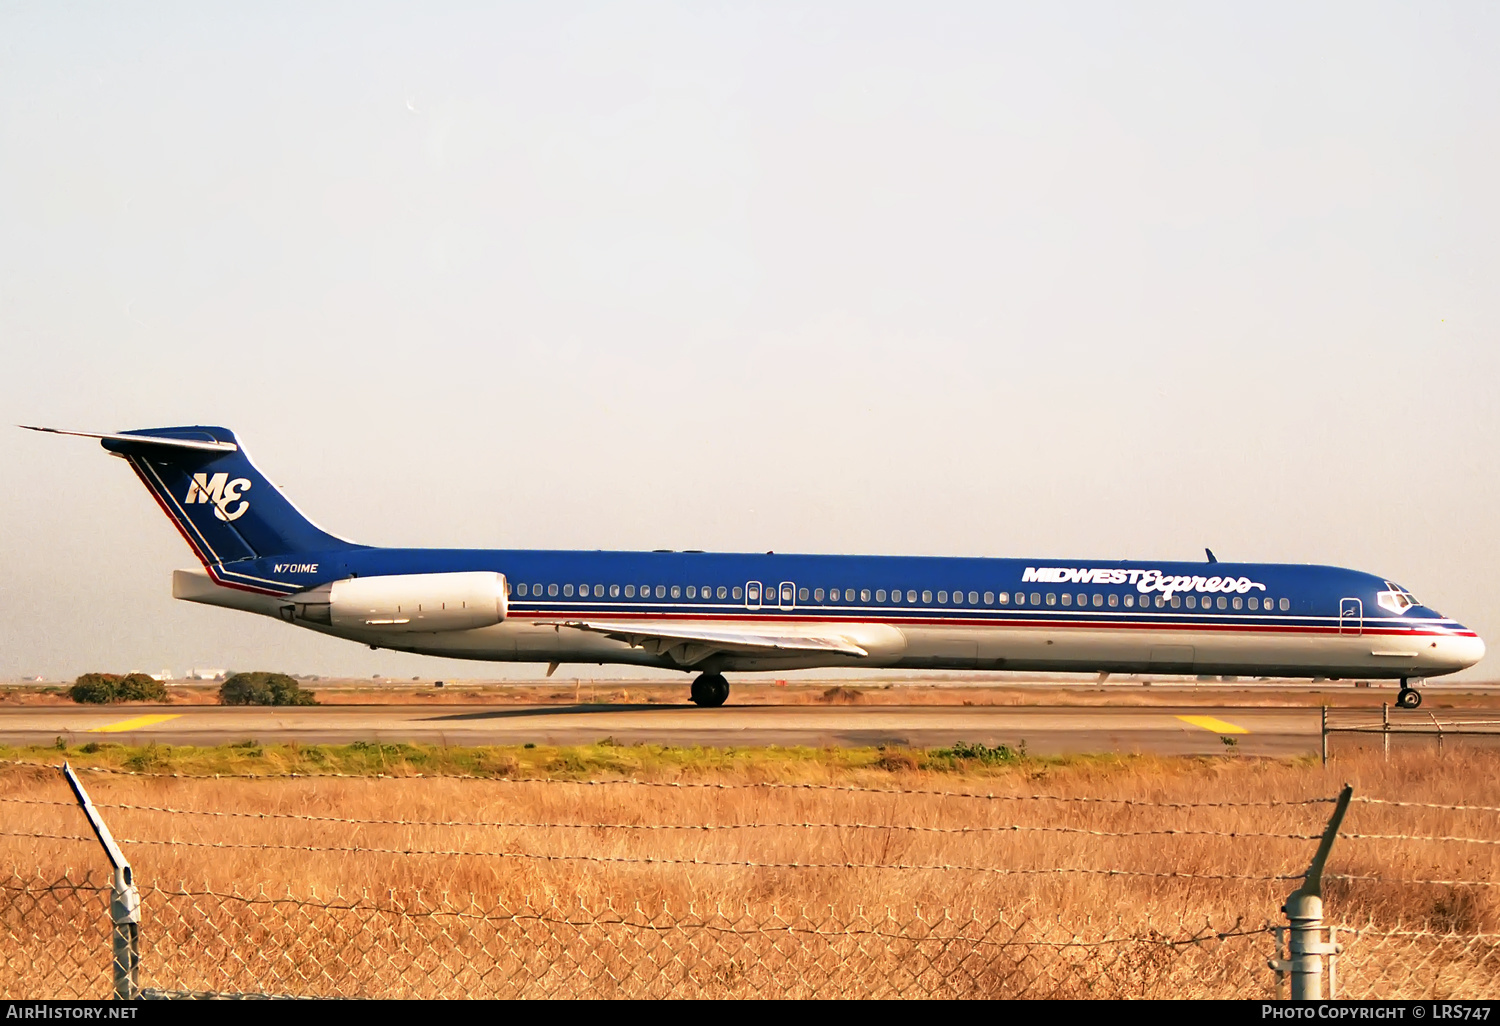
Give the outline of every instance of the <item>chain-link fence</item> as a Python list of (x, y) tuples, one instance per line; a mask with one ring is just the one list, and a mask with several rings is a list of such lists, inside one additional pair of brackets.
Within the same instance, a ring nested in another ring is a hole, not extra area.
[[(277, 996), (432, 998), (603, 997), (975, 997), (1010, 998), (1239, 997), (1272, 993), (1269, 928), (1173, 920), (1130, 927), (1106, 921), (1066, 922), (1059, 917), (945, 909), (740, 906), (704, 908), (536, 901), (513, 907), (474, 899), (240, 894), (144, 888), (139, 986), (144, 997)], [(0, 884), (0, 911), (8, 950), (3, 996), (108, 997), (111, 989), (105, 907), (109, 886), (91, 879), (48, 882), (14, 876)]]
[[(116, 798), (93, 806), (76, 777), (70, 778), (94, 835), (77, 832), (78, 808), (38, 774), (32, 789), (0, 798), (14, 812), (0, 839), (96, 855), (102, 842), (115, 875), (28, 869), (0, 877), (0, 996), (16, 998), (181, 997), (1137, 997), (1268, 998), (1293, 996), (1311, 973), (1330, 996), (1357, 998), (1479, 998), (1500, 996), (1500, 936), (1481, 925), (1494, 920), (1496, 808), (1350, 797), (1199, 800), (779, 784), (681, 785), (627, 780), (488, 782), (508, 819), (243, 810)], [(840, 881), (864, 880), (857, 893), (887, 900), (679, 900), (641, 896), (643, 886), (695, 876), (736, 893), (772, 895), (797, 876), (805, 894), (839, 893)], [(374, 889), (240, 888), (222, 878), (273, 859), (288, 882), (335, 861), (356, 878), (405, 884)], [(1312, 895), (1334, 837), (1354, 849), (1331, 880), (1330, 931), (1304, 920), (1289, 935), (1278, 907), (1290, 888)], [(120, 844), (160, 869), (202, 867), (220, 873), (220, 885), (133, 884)], [(882, 882), (900, 879), (944, 887), (941, 902), (897, 902)], [(882, 821), (810, 816), (856, 798)], [(441, 893), (420, 881), (450, 881), (459, 865), (471, 867), (464, 890)], [(912, 823), (910, 815), (944, 803), (951, 818)], [(1422, 923), (1362, 910), (1425, 909)], [(1361, 829), (1338, 832), (1352, 803), (1364, 818)], [(1067, 887), (1091, 888), (1088, 903), (1057, 900)], [(625, 822), (625, 796), (661, 794), (661, 804), (637, 801)], [(117, 844), (99, 810), (131, 829)], [(474, 887), (476, 866), (497, 883), (488, 893)], [(607, 875), (614, 897), (583, 893)], [(111, 943), (132, 952), (128, 969), (111, 955)], [(1105, 917), (1067, 909), (1113, 909)]]
[(1352, 999), (1424, 999), (1441, 1000), (1464, 999), (1500, 999), (1500, 934), (1394, 928), (1368, 924), (1355, 928), (1343, 927), (1331, 931), (1343, 950), (1335, 966), (1337, 997)]

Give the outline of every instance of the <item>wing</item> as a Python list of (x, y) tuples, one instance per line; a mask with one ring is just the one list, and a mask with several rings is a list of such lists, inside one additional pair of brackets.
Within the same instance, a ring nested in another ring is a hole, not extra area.
[(814, 652), (865, 657), (869, 652), (846, 638), (835, 635), (789, 635), (731, 630), (704, 630), (689, 626), (583, 621), (566, 621), (559, 624), (551, 623), (538, 625), (563, 627), (600, 634), (659, 655), (668, 655), (681, 666), (692, 666), (718, 651), (746, 654), (769, 654), (779, 652)]

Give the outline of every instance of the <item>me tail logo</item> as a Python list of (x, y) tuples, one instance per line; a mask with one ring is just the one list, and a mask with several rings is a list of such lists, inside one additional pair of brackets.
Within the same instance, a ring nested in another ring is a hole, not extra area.
[[(249, 502), (241, 498), (242, 493), (250, 489), (253, 483), (244, 477), (228, 481), (227, 473), (221, 472), (210, 476), (204, 473), (194, 474), (184, 502), (190, 505), (196, 502), (200, 504), (212, 502), (215, 507), (214, 514), (219, 520), (230, 521), (238, 519), (248, 510)], [(235, 502), (239, 505), (230, 508)]]

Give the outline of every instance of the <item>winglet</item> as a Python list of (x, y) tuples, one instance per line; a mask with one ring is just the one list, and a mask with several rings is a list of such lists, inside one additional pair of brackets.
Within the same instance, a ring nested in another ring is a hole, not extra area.
[(1211, 548), (1206, 547), (1205, 551), (1208, 563), (1217, 563), (1218, 561)]

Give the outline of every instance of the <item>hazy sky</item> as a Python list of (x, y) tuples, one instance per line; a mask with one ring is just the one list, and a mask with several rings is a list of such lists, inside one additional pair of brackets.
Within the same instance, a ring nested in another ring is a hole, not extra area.
[[(349, 538), (381, 544), (1170, 558), (1326, 562), (1384, 573), (1500, 644), (1496, 270), (1500, 230), (1500, 8), (1492, 3), (960, 3), (134, 4), (0, 3), (0, 401), (6, 420), (102, 431), (196, 422), (231, 426), (267, 474), (317, 521)], [(207, 665), (323, 673), (492, 675), (496, 667), (398, 656), (170, 598), (170, 572), (194, 559), (127, 468), (94, 444), (0, 429), (0, 677)]]

